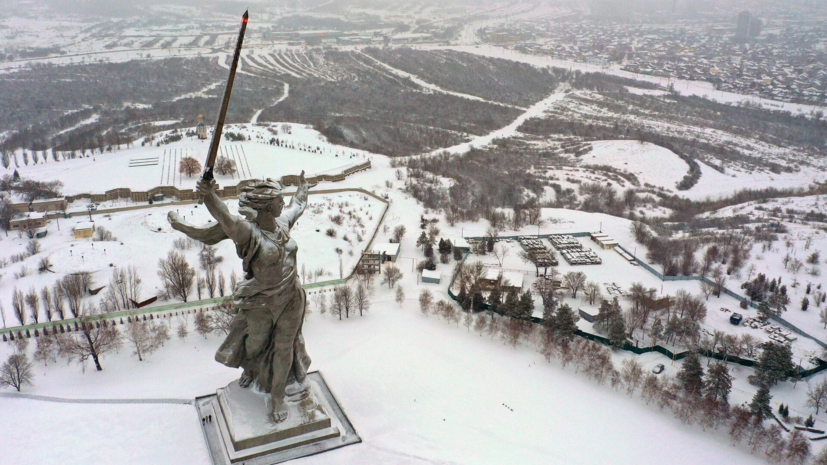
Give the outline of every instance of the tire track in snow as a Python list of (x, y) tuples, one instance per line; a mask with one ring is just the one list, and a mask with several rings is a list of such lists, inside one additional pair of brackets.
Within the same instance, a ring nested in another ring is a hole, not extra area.
[(358, 54), (367, 58), (388, 70), (398, 76), (407, 78), (424, 88), (429, 89), (432, 91), (467, 99), (483, 102), (504, 107), (526, 111), (527, 108), (512, 105), (494, 101), (487, 100), (473, 95), (450, 91), (433, 84), (427, 82), (412, 74), (393, 67), (359, 50)]
[(155, 399), (85, 399), (65, 398), (19, 393), (0, 393), (0, 397), (5, 398), (14, 398), (40, 401), (58, 403), (85, 404), (167, 404), (190, 405), (194, 405), (194, 399), (157, 398)]

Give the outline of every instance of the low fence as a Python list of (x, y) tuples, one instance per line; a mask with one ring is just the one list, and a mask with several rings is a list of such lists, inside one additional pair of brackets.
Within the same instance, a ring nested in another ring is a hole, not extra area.
[[(80, 199), (88, 199), (92, 202), (102, 202), (123, 199), (127, 199), (137, 202), (148, 202), (151, 197), (160, 194), (166, 197), (175, 198), (182, 201), (197, 200), (198, 196), (194, 189), (181, 189), (171, 186), (159, 186), (146, 191), (134, 191), (128, 188), (117, 188), (109, 190), (102, 194), (84, 193), (66, 197), (67, 202), (73, 202)], [(349, 176), (357, 172), (363, 171), (372, 168), (369, 160), (364, 163), (347, 168), (340, 173), (332, 174), (322, 174), (306, 178), (310, 184), (316, 184), (323, 181), (336, 182), (344, 180)], [(221, 198), (236, 197), (241, 187), (251, 180), (244, 180), (233, 186), (227, 186), (216, 191)], [(279, 181), (285, 186), (296, 186), (299, 182), (299, 175), (285, 175)]]
[[(617, 247), (634, 258), (635, 262), (644, 269), (663, 281), (704, 281), (714, 285), (710, 279), (703, 276), (665, 276), (661, 273), (631, 253), (626, 249), (619, 245)], [(680, 360), (688, 355), (690, 351), (674, 352), (660, 345), (642, 348), (632, 345), (626, 341), (621, 349), (640, 355), (651, 352), (658, 352), (674, 360)], [(752, 367), (756, 365), (756, 361), (702, 349), (698, 352), (707, 357), (739, 364), (743, 366)], [(821, 347), (827, 349), (827, 344), (814, 337), (780, 317), (772, 315), (771, 319), (799, 335), (812, 340)], [(496, 239), (509, 239), (516, 240), (522, 237), (548, 238), (552, 236), (566, 235), (574, 237), (590, 237), (592, 233), (584, 232), (577, 232), (573, 233), (563, 233), (535, 235), (505, 236), (500, 236)], [(827, 369), (827, 362), (817, 359), (818, 366), (807, 370), (798, 367), (797, 372), (791, 373), (790, 376), (807, 377)], [(606, 345), (611, 345), (610, 341), (605, 337), (578, 330), (574, 333), (578, 336)], [(726, 288), (722, 288), (723, 293), (741, 302), (746, 301), (753, 309), (759, 306), (746, 298)], [(458, 302), (457, 296), (451, 291), (455, 278), (449, 284), (448, 294), (451, 299)], [(465, 240), (487, 240), (487, 237), (469, 237)], [(531, 317), (532, 323), (541, 324), (543, 319)], [(484, 310), (491, 311), (487, 304), (482, 305)], [(465, 254), (462, 261), (463, 264), (469, 254)]]

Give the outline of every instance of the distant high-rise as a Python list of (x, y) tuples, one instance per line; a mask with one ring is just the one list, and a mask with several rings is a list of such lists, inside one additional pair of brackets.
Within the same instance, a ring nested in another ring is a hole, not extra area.
[(762, 28), (762, 21), (748, 11), (743, 11), (737, 16), (736, 38), (740, 40), (746, 40), (750, 38), (754, 38), (760, 35)]
[(736, 38), (743, 39), (748, 37), (750, 28), (750, 24), (752, 16), (748, 11), (744, 11), (739, 14), (737, 19)]

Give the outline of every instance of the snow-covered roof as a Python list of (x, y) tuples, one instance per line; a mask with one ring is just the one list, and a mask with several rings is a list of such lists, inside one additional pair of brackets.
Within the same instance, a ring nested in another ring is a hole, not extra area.
[(524, 274), (520, 272), (503, 272), (503, 284), (512, 287), (517, 287), (522, 288), (524, 278)]
[(440, 271), (424, 269), (422, 272), (422, 278), (427, 278), (439, 280), (441, 277)]
[(75, 225), (74, 230), (81, 230), (94, 229), (95, 224), (91, 221), (84, 221), (86, 222), (81, 222)]
[(27, 212), (25, 213), (19, 214), (14, 217), (15, 220), (32, 219), (41, 219), (45, 218), (45, 213), (39, 212)]
[(399, 254), (400, 248), (400, 244), (396, 243), (381, 243), (373, 246), (373, 251), (380, 254), (384, 253), (389, 256), (395, 256)]
[(489, 268), (486, 272), (484, 279), (492, 281), (495, 281), (499, 279), (500, 274), (501, 270), (498, 268)]
[(56, 202), (60, 202), (65, 200), (65, 198), (61, 197), (54, 197), (56, 198), (51, 198), (34, 200), (30, 203), (34, 204), (49, 203)]
[(443, 239), (450, 241), (453, 247), (466, 248), (470, 248), (470, 245), (464, 238), (456, 236), (448, 236)]

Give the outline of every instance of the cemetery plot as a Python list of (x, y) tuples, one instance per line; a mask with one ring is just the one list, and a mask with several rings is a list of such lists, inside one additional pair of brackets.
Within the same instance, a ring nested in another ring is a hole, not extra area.
[(529, 253), (532, 260), (537, 267), (545, 268), (551, 266), (557, 266), (558, 262), (554, 255), (553, 251), (546, 248), (540, 239), (532, 237), (520, 237), (519, 241), (522, 247)]
[(592, 250), (584, 248), (582, 244), (573, 236), (565, 235), (560, 236), (550, 236), (549, 240), (552, 244), (561, 254), (568, 264), (573, 265), (597, 265), (602, 264), (602, 260), (597, 253)]

